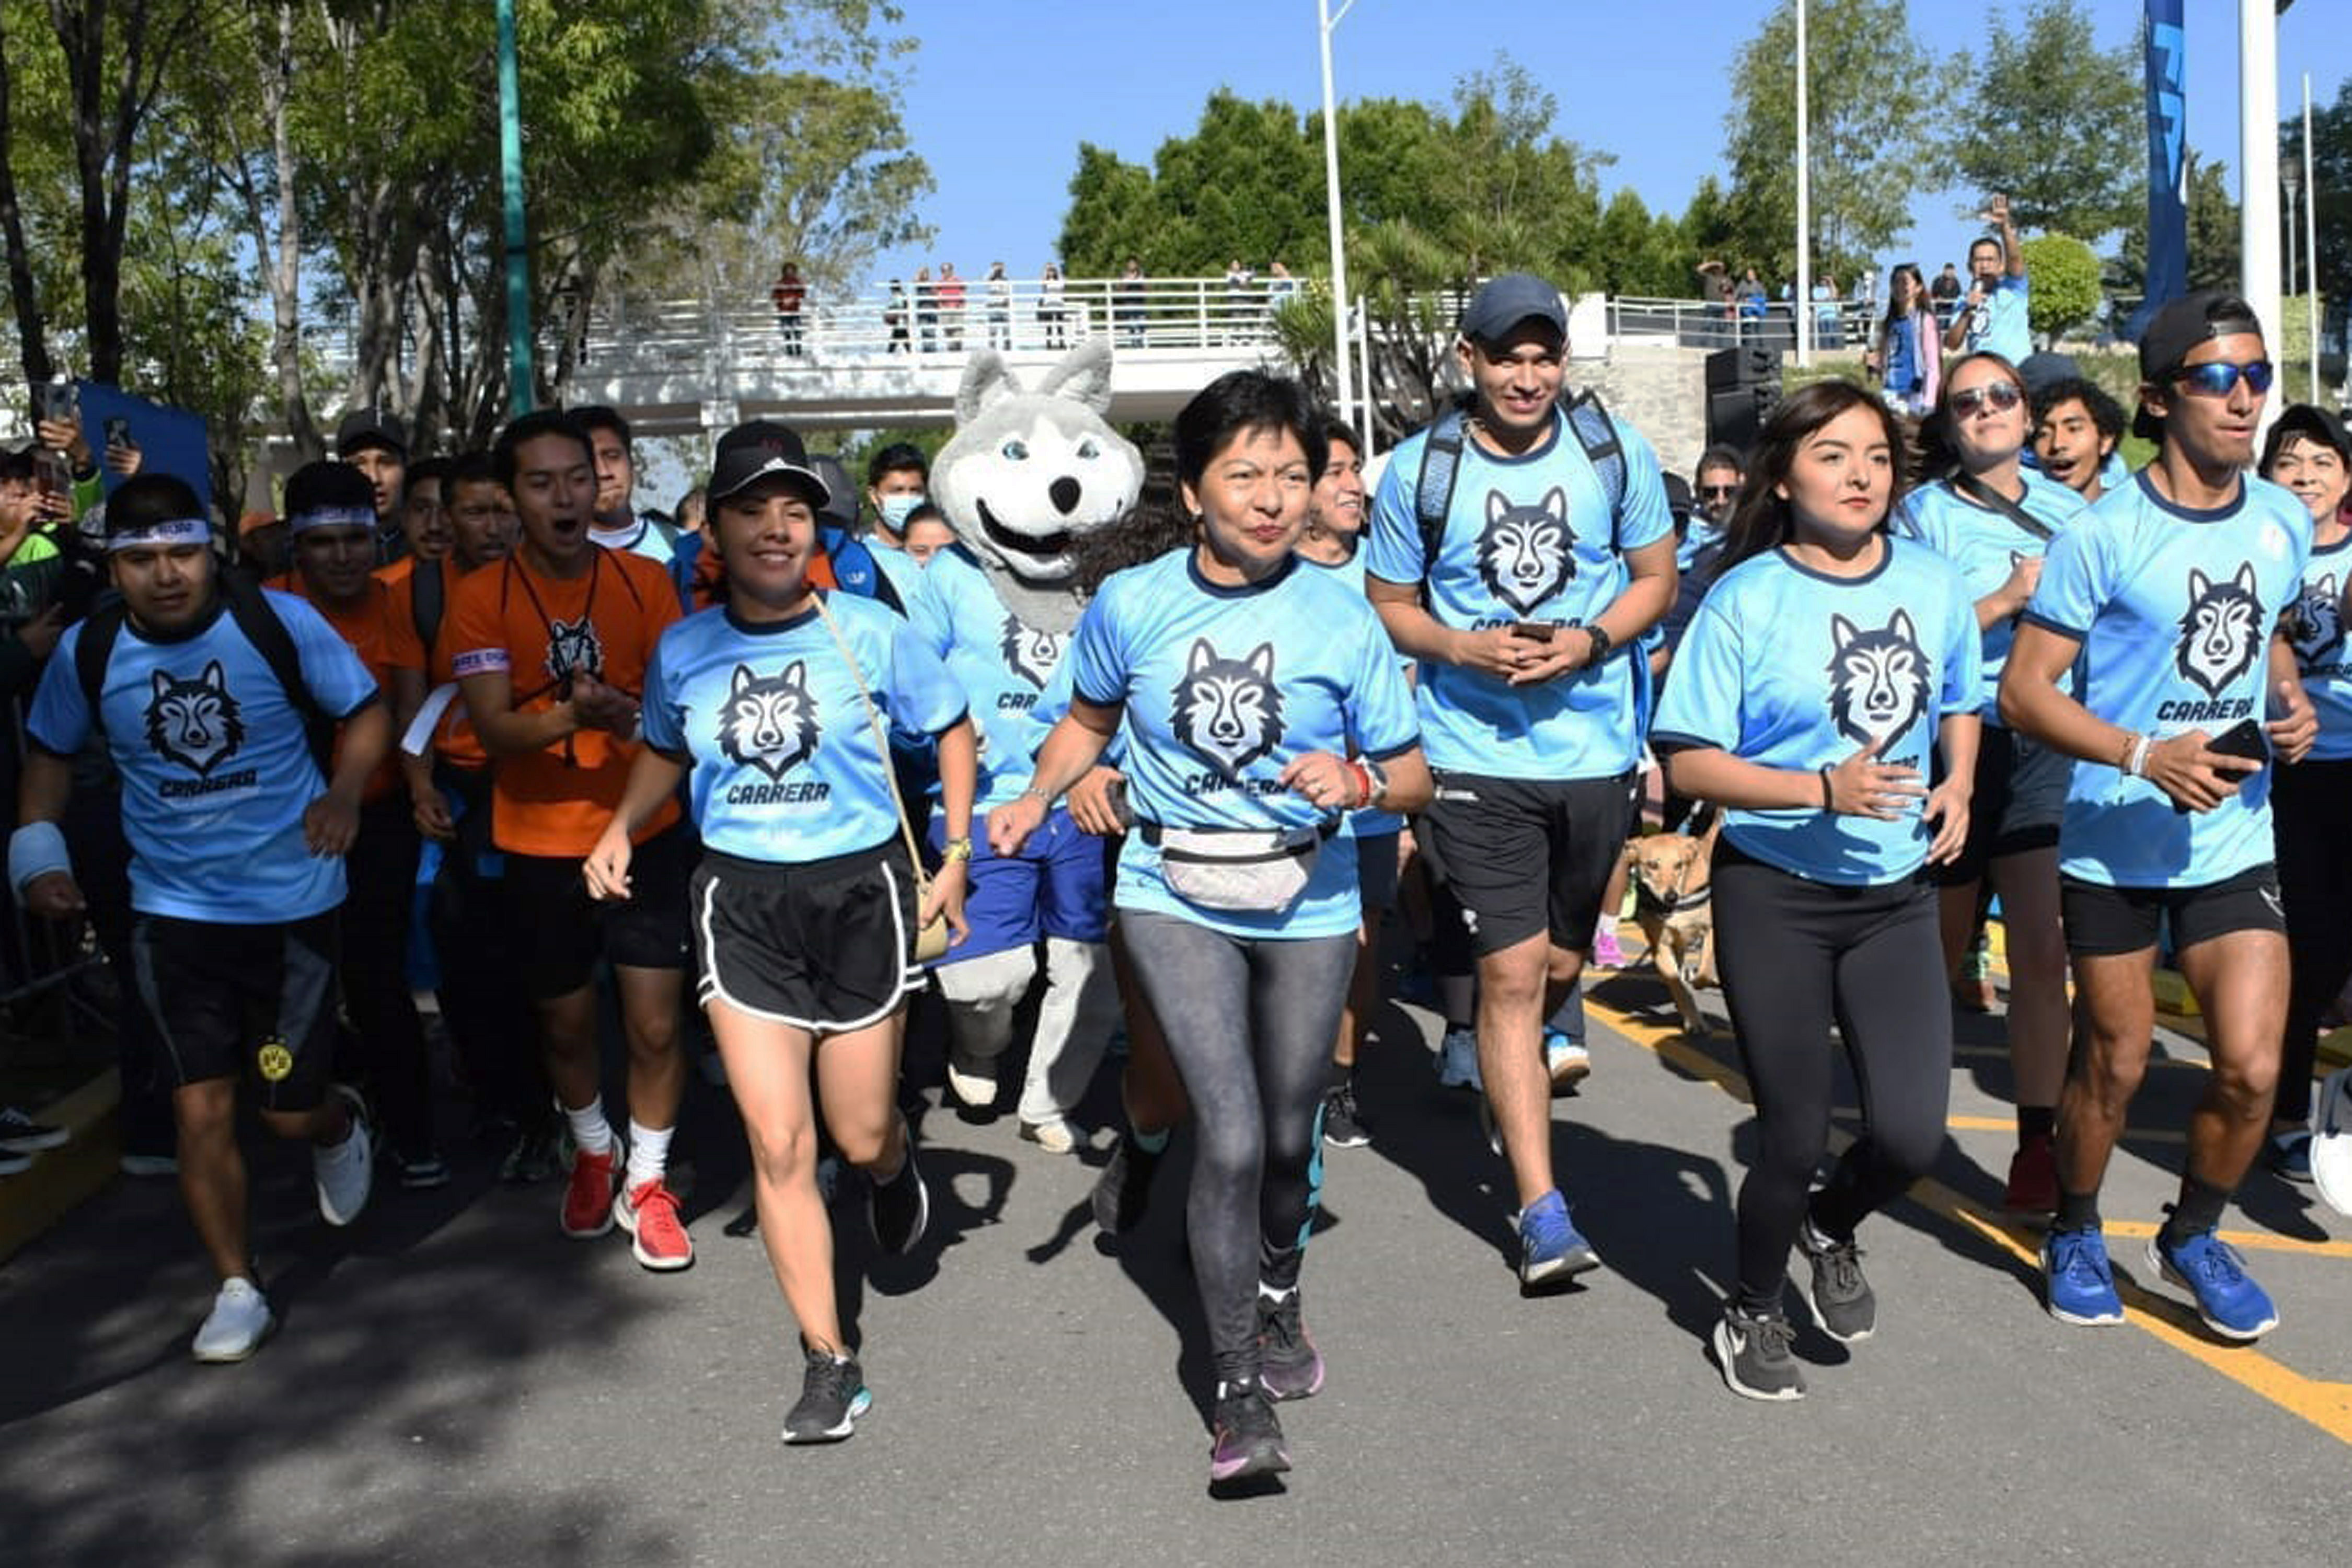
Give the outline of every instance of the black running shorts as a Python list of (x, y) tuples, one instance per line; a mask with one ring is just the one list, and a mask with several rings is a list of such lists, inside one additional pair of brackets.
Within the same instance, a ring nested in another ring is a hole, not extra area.
[(2162, 923), (2169, 919), (2173, 952), (2188, 949), (2208, 940), (2244, 931), (2285, 931), (2283, 909), (2274, 865), (2266, 863), (2216, 882), (2190, 888), (2116, 888), (2063, 876), (2061, 880), (2063, 922), (2069, 953), (2082, 958), (2139, 952), (2157, 946)]
[(2000, 725), (1982, 724), (1972, 789), (1969, 835), (1958, 858), (1934, 870), (1935, 879), (1940, 885), (1966, 887), (1983, 881), (1991, 860), (2056, 846), (2074, 760)]
[(131, 941), (134, 987), (162, 1041), (164, 1062), (176, 1086), (248, 1076), (257, 1089), (259, 1108), (286, 1113), (314, 1110), (322, 1103), (330, 1082), (336, 1032), (337, 912), (331, 911), (289, 923), (236, 925), (140, 913), (134, 920)]
[(1483, 957), (1546, 931), (1554, 947), (1589, 952), (1603, 893), (1627, 835), (1637, 776), (1631, 773), (1601, 779), (1538, 782), (1440, 771), (1417, 839), (1461, 907), (1473, 952)]
[(572, 994), (592, 984), (599, 962), (642, 969), (683, 970), (688, 966), (687, 884), (697, 846), (691, 829), (681, 822), (635, 847), (630, 869), (631, 899), (604, 904), (589, 896), (580, 858), (507, 855), (503, 878), (523, 992), (534, 1003)]
[(912, 959), (916, 926), (915, 881), (903, 846), (895, 840), (870, 849), (799, 865), (753, 861), (708, 851), (691, 878), (690, 900), (700, 1004), (719, 1003), (750, 1016), (829, 1036), (864, 1028), (885, 1020), (924, 979)]

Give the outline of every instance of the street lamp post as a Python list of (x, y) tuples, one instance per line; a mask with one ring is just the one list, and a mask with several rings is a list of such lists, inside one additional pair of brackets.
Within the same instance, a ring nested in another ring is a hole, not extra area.
[(1810, 295), (1811, 272), (1809, 238), (1811, 215), (1810, 170), (1808, 25), (1808, 0), (1795, 0), (1796, 48), (1796, 276), (1792, 291), (1792, 315), (1796, 328), (1796, 355), (1799, 367), (1811, 366), (1813, 330)]
[[(1318, 0), (1329, 250), (1335, 357), (1335, 381), (1341, 421), (1353, 426), (1358, 424), (1354, 393), (1336, 126), (1336, 115), (1330, 34), (1356, 1), (1345, 0), (1335, 15), (1328, 0)], [(1368, 408), (1363, 424), (1370, 424)]]
[(504, 237), (511, 412), (518, 416), (532, 409), (535, 395), (528, 268), (528, 245), (522, 167), (515, 0), (497, 0), (498, 57), (504, 211)]
[[(2252, 306), (2273, 353), (2283, 356), (2279, 215), (2277, 209), (2281, 183), (2277, 104), (2277, 10), (2274, 0), (2240, 0), (2242, 253), (2242, 293)], [(2282, 399), (2265, 401), (2261, 426), (2266, 432)]]
[(2281, 165), (2280, 179), (2284, 197), (2284, 214), (2286, 220), (2286, 273), (2285, 292), (2291, 298), (2297, 294), (2297, 202), (2302, 182), (2302, 172), (2294, 163), (2285, 163)]

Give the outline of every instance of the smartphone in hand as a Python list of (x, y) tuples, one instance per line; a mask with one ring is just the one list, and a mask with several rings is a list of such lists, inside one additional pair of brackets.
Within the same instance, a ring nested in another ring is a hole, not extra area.
[(1549, 643), (1554, 638), (1559, 629), (1559, 623), (1520, 620), (1513, 623), (1510, 629), (1514, 637), (1531, 641)]

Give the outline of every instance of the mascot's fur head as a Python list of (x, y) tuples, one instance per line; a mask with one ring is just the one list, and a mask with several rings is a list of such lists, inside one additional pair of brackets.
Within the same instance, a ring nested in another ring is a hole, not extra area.
[(1089, 341), (1070, 351), (1034, 392), (1024, 390), (995, 352), (974, 353), (961, 382), (956, 406), (958, 428), (934, 459), (929, 492), (965, 544), (979, 558), (1005, 606), (1026, 626), (1048, 633), (1067, 632), (1080, 610), (1073, 578), (1078, 538), (1118, 522), (1135, 504), (1146, 475), (1142, 455), (1104, 420), (1110, 398), (1111, 350), (1101, 341)]

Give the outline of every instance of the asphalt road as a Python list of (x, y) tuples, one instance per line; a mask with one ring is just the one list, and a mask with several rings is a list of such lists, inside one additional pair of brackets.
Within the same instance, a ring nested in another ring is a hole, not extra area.
[(246, 1366), (195, 1367), (184, 1346), (211, 1294), (169, 1184), (120, 1183), (0, 1271), (0, 1562), (56, 1563), (1881, 1563), (2003, 1562), (2342, 1563), (2342, 1482), (2352, 1430), (2352, 1227), (2299, 1191), (2257, 1174), (2229, 1219), (2284, 1321), (2257, 1349), (2219, 1346), (2138, 1259), (2182, 1151), (2174, 1137), (2202, 1073), (2194, 1044), (2175, 1042), (2149, 1082), (2105, 1204), (2120, 1271), (2147, 1286), (2126, 1327), (2071, 1330), (2043, 1315), (2028, 1239), (1991, 1217), (2010, 1145), (1997, 1024), (1964, 1019), (1949, 1146), (1935, 1180), (1864, 1230), (1880, 1331), (1850, 1352), (1808, 1328), (1799, 1339), (1812, 1393), (1799, 1405), (1756, 1405), (1727, 1394), (1703, 1346), (1731, 1264), (1730, 1198), (1750, 1136), (1729, 1041), (1689, 1045), (1664, 1028), (1663, 992), (1633, 979), (1604, 983), (1593, 1011), (1594, 1078), (1556, 1108), (1555, 1149), (1580, 1219), (1609, 1265), (1581, 1290), (1523, 1301), (1506, 1264), (1507, 1187), (1479, 1140), (1471, 1101), (1433, 1087), (1428, 1017), (1391, 1007), (1362, 1080), (1374, 1146), (1328, 1156), (1326, 1222), (1306, 1266), (1307, 1321), (1330, 1365), (1325, 1392), (1283, 1412), (1298, 1467), (1279, 1492), (1235, 1501), (1208, 1496), (1200, 1390), (1206, 1361), (1181, 1247), (1180, 1170), (1164, 1170), (1148, 1223), (1115, 1249), (1098, 1240), (1083, 1206), (1099, 1154), (1057, 1159), (1015, 1139), (1012, 1122), (923, 1118), (933, 1230), (912, 1259), (875, 1261), (854, 1190), (838, 1205), (847, 1303), (877, 1403), (850, 1443), (789, 1450), (776, 1437), (800, 1373), (792, 1331), (757, 1242), (721, 1234), (743, 1203), (741, 1152), (722, 1095), (698, 1091), (680, 1142), (695, 1162), (698, 1267), (675, 1278), (639, 1271), (620, 1238), (582, 1245), (557, 1235), (554, 1186), (499, 1187), (489, 1150), (463, 1150), (455, 1184), (434, 1194), (386, 1191), (352, 1231), (329, 1234), (308, 1205), (307, 1161), (281, 1150), (259, 1166), (260, 1243), (282, 1329)]

